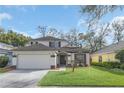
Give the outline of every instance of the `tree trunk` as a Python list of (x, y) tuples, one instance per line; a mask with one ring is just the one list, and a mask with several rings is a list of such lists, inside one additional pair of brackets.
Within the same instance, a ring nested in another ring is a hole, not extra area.
[(73, 63), (72, 70), (73, 73), (75, 69), (75, 63)]

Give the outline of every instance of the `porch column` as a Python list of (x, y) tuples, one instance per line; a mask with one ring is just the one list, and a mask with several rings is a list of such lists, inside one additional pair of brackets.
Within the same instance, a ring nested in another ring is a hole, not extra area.
[(90, 57), (89, 53), (86, 53), (86, 65), (90, 66)]
[(57, 68), (57, 54), (55, 52), (55, 68)]

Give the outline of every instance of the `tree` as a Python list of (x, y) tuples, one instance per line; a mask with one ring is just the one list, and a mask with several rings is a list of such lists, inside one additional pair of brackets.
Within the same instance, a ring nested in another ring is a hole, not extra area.
[(41, 33), (42, 37), (45, 37), (47, 32), (47, 26), (38, 26), (38, 31)]
[(101, 24), (99, 28), (99, 31), (97, 37), (97, 43), (96, 48), (97, 46), (96, 50), (98, 50), (105, 46), (106, 42), (105, 38), (109, 35), (110, 30), (110, 26), (109, 28), (110, 24), (108, 23), (106, 24)]
[(55, 28), (51, 27), (51, 29), (50, 27), (47, 33), (48, 37), (49, 36), (57, 37), (58, 35), (58, 30)]
[(79, 35), (78, 37), (79, 31), (75, 28), (72, 29), (68, 32), (65, 34), (65, 38), (71, 45), (72, 46), (79, 46), (80, 45), (78, 39), (79, 41)]
[(123, 40), (124, 36), (124, 20), (117, 20), (113, 21), (111, 25), (112, 27), (111, 31), (112, 30), (114, 34), (114, 42), (118, 42), (122, 40)]
[(115, 56), (116, 59), (120, 60), (120, 63), (124, 63), (124, 50), (122, 50), (118, 52)]
[(4, 28), (0, 27), (0, 33), (3, 33), (5, 31)]
[(23, 34), (19, 34), (13, 31), (13, 30), (9, 30), (0, 34), (0, 42), (6, 43), (9, 44), (16, 46), (23, 46), (32, 38), (24, 36)]
[(89, 47), (90, 52), (94, 52), (100, 49), (105, 46), (106, 42), (106, 40), (105, 40), (108, 35), (110, 30), (109, 27), (109, 23), (107, 24), (102, 24), (99, 26), (94, 27), (96, 28), (92, 28), (92, 26), (87, 27), (89, 28), (86, 33), (87, 34), (80, 33), (80, 40), (84, 41), (83, 42), (82, 44), (85, 44), (88, 49)]
[(82, 16), (83, 15), (87, 16), (86, 20), (88, 21), (86, 22), (91, 24), (89, 25), (94, 25), (92, 24), (96, 23), (105, 15), (118, 9), (122, 10), (124, 7), (124, 6), (110, 5), (84, 5), (83, 7), (83, 4), (80, 8), (80, 12)]

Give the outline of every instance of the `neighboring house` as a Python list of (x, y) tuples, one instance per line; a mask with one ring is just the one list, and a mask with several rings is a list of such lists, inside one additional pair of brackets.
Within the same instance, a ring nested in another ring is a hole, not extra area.
[(91, 54), (91, 61), (94, 62), (106, 62), (117, 61), (119, 60), (115, 59), (115, 56), (117, 52), (123, 49), (124, 49), (124, 41), (120, 41), (120, 42), (107, 46), (103, 48), (98, 51), (94, 52), (96, 53)]
[(12, 47), (14, 46), (3, 43), (0, 42), (0, 56), (8, 55), (7, 56), (9, 57), (9, 61), (8, 65), (13, 65), (12, 60), (12, 51), (10, 51), (14, 48)]
[[(25, 47), (21, 47), (17, 49), (14, 50), (14, 52), (17, 57), (17, 69), (43, 69), (56, 68), (62, 66), (67, 66), (71, 64), (73, 60), (74, 61), (75, 61), (75, 59), (79, 59), (81, 58), (83, 64), (85, 65), (89, 65), (89, 53), (85, 51), (82, 51), (82, 48), (76, 47), (70, 47), (69, 43), (66, 40), (53, 37), (49, 36), (45, 37), (39, 38), (36, 39), (33, 39), (27, 43)], [(79, 52), (81, 52), (80, 54), (79, 56)], [(80, 60), (76, 60), (77, 61), (79, 61)]]

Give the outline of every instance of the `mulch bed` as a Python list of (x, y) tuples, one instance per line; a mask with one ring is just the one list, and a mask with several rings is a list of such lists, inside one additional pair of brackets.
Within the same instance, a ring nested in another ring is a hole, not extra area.
[(16, 66), (8, 66), (3, 68), (7, 71), (6, 72), (13, 70), (17, 69), (16, 68)]

